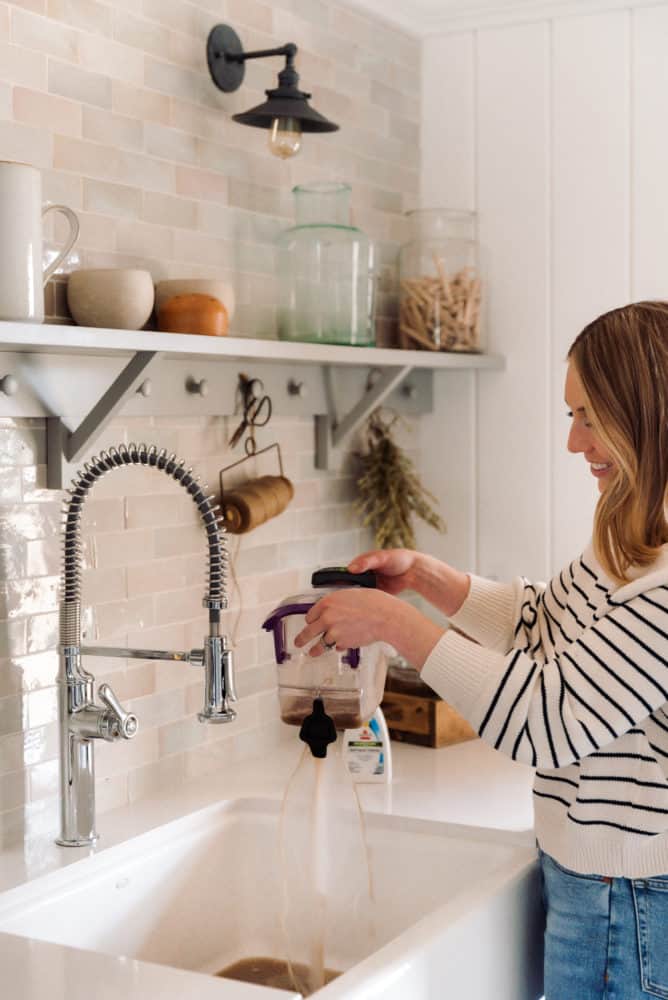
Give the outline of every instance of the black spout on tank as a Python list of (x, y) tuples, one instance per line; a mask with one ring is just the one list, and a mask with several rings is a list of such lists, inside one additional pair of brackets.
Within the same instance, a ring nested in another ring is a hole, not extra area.
[(321, 698), (315, 698), (313, 704), (313, 712), (304, 718), (300, 730), (299, 736), (301, 740), (309, 745), (312, 755), (317, 758), (325, 758), (327, 754), (327, 746), (336, 741), (337, 737), (336, 729), (332, 719), (325, 712), (324, 704)]

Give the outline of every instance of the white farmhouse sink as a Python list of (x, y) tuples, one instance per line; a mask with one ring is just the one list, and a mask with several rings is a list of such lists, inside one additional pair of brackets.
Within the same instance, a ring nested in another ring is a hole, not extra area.
[[(211, 979), (211, 974), (246, 956), (284, 957), (281, 923), (281, 868), (278, 844), (279, 803), (268, 799), (237, 799), (208, 807), (0, 895), (0, 935), (6, 933), (177, 968), (208, 976), (206, 996), (210, 997), (212, 983), (220, 984), (220, 997), (289, 997), (289, 993)], [(490, 1000), (534, 1000), (541, 995), (542, 935), (535, 850), (514, 833), (372, 814), (366, 821), (376, 893), (374, 950), (350, 933), (346, 898), (327, 900), (334, 917), (336, 954), (327, 962), (345, 973), (316, 993), (323, 1000)], [(190, 976), (191, 986), (182, 996), (196, 997), (200, 976)]]

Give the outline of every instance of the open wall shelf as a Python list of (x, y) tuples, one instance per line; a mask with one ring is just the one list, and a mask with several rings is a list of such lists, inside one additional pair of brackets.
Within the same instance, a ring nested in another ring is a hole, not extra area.
[(228, 415), (237, 412), (239, 371), (262, 380), (278, 415), (315, 417), (317, 468), (330, 468), (333, 454), (377, 406), (387, 402), (400, 411), (413, 414), (429, 412), (432, 407), (434, 370), (503, 371), (504, 359), (499, 356), (330, 345), (237, 337), (216, 337), (58, 325), (0, 322), (0, 416), (48, 418), (48, 486), (61, 489), (69, 465), (87, 457), (104, 426), (121, 411), (131, 415)]

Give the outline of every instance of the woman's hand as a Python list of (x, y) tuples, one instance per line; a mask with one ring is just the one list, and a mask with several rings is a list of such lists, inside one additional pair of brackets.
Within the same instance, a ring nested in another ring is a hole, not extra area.
[(372, 550), (357, 556), (347, 567), (352, 573), (359, 573), (371, 570), (376, 572), (378, 589), (395, 596), (405, 590), (412, 589), (414, 585), (413, 572), (417, 560), (421, 558), (420, 553), (407, 549), (389, 549), (387, 550)]
[(321, 656), (326, 650), (325, 643), (341, 651), (366, 646), (377, 641), (391, 641), (388, 635), (388, 620), (399, 611), (395, 606), (403, 603), (375, 589), (352, 588), (339, 590), (325, 596), (310, 609), (305, 618), (307, 625), (295, 638), (295, 645), (300, 648), (318, 637), (317, 643), (308, 650), (311, 656)]
[(334, 646), (339, 651), (366, 646), (374, 642), (383, 641), (391, 645), (417, 669), (421, 669), (428, 655), (445, 631), (412, 606), (393, 596), (374, 589), (353, 588), (339, 590), (325, 596), (310, 609), (306, 616), (306, 627), (295, 637), (295, 646), (302, 647), (317, 639), (308, 651), (315, 658)]
[(349, 563), (348, 568), (351, 572), (376, 571), (378, 588), (388, 594), (397, 595), (406, 590), (412, 590), (419, 594), (435, 607), (450, 616), (458, 611), (469, 593), (470, 576), (431, 556), (408, 549), (372, 550), (358, 556)]

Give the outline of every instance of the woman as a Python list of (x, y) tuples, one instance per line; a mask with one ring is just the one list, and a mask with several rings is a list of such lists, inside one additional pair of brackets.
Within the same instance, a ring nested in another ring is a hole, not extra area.
[[(545, 586), (520, 578), (507, 585), (460, 572), (428, 556), (405, 550), (375, 551), (359, 556), (350, 565), (351, 571), (377, 570), (380, 591), (345, 590), (326, 596), (312, 608), (297, 643), (315, 642), (313, 656), (336, 644), (341, 650), (383, 639), (421, 670), (423, 679), (456, 708), (494, 748), (535, 767), (534, 808), (547, 911), (545, 970), (545, 1000), (629, 1000), (668, 996), (668, 530), (666, 510), (668, 479), (668, 303), (645, 301), (601, 315), (578, 336), (569, 351), (565, 395), (571, 421), (568, 449), (584, 456), (600, 490), (590, 546)], [(395, 595), (413, 589), (447, 615), (456, 629), (444, 630)]]

